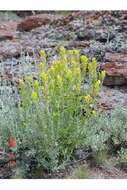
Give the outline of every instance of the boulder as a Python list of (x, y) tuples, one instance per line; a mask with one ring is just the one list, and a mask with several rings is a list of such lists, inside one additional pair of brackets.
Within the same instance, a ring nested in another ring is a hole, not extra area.
[(108, 52), (105, 55), (104, 61), (106, 61), (102, 64), (101, 65), (101, 69), (106, 71), (106, 76), (103, 84), (107, 86), (120, 86), (127, 85), (127, 54), (125, 53), (116, 53), (118, 52), (114, 53)]
[(106, 72), (106, 76), (103, 84), (107, 86), (118, 86), (127, 85), (127, 65), (125, 64), (126, 65), (119, 63), (116, 62), (116, 63), (109, 62), (111, 63), (105, 63), (103, 66), (103, 68)]
[(29, 16), (22, 20), (17, 26), (17, 30), (20, 31), (29, 31), (33, 29), (41, 26), (44, 25), (51, 23), (51, 22), (53, 18), (53, 17), (52, 15), (44, 14), (41, 14), (37, 15)]

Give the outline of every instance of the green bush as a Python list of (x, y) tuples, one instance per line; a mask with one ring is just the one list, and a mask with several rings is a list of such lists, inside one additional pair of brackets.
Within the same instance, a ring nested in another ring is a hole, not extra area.
[(124, 108), (119, 107), (116, 109), (111, 111), (110, 117), (108, 114), (99, 114), (94, 118), (93, 118), (90, 120), (88, 122), (85, 126), (86, 132), (86, 146), (90, 145), (89, 146), (93, 149), (92, 150), (96, 152), (99, 151), (99, 152), (102, 151), (110, 152), (110, 154), (115, 154), (119, 152), (122, 147), (123, 152), (122, 150), (123, 153), (127, 145), (127, 110)]
[[(22, 147), (27, 147), (35, 149), (36, 158), (39, 164), (45, 168), (51, 170), (55, 170), (61, 167), (72, 158), (74, 150), (85, 144), (84, 141), (85, 140), (84, 136), (86, 131), (85, 126), (86, 122), (91, 118), (95, 117), (96, 113), (94, 109), (97, 100), (97, 96), (101, 88), (103, 80), (105, 76), (105, 71), (97, 72), (97, 63), (95, 59), (89, 60), (85, 55), (81, 55), (77, 49), (67, 51), (67, 50), (61, 46), (58, 59), (51, 62), (49, 66), (46, 62), (46, 54), (42, 49), (40, 52), (41, 63), (40, 64), (40, 73), (35, 76), (25, 76), (20, 82), (20, 97), (21, 101), (18, 108), (19, 108), (17, 113), (18, 117), (18, 127), (22, 132), (19, 136), (20, 142)], [(87, 78), (89, 78), (89, 84), (84, 86)]]

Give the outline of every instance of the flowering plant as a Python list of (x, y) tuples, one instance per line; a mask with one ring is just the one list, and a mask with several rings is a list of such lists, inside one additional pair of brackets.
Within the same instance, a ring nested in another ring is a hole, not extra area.
[[(95, 116), (96, 114), (95, 106), (96, 98), (101, 88), (105, 75), (105, 71), (97, 72), (97, 63), (95, 59), (90, 60), (84, 55), (80, 55), (80, 53), (77, 49), (69, 50), (67, 51), (64, 47), (60, 47), (59, 56), (58, 60), (54, 60), (50, 63), (50, 67), (46, 62), (47, 58), (45, 51), (41, 50), (40, 53), (41, 62), (40, 65), (40, 75), (33, 78), (32, 76), (27, 76), (21, 81), (20, 86), (20, 93), (22, 102), (22, 106), (24, 113), (24, 118), (22, 124), (22, 126), (28, 127), (32, 126), (40, 131), (38, 140), (37, 140), (36, 144), (41, 144), (41, 154), (39, 149), (39, 154), (43, 155), (44, 160), (42, 159), (48, 169), (49, 167), (49, 161), (52, 170), (65, 160), (68, 161), (71, 157), (73, 152), (77, 148), (83, 143), (85, 122), (90, 118)], [(83, 85), (87, 83), (86, 79), (89, 78), (89, 81), (87, 87)]]

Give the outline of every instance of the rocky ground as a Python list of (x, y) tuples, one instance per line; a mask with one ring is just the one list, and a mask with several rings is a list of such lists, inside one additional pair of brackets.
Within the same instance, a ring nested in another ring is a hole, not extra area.
[[(24, 11), (22, 12), (19, 11), (15, 12), (0, 12), (0, 75), (12, 81), (12, 76), (17, 78), (19, 74), (35, 68), (38, 63), (38, 52), (41, 48), (45, 49), (49, 56), (49, 61), (54, 56), (56, 51), (59, 46), (64, 46), (68, 49), (74, 48), (78, 48), (81, 53), (85, 53), (89, 56), (95, 56), (100, 64), (100, 69), (105, 69), (107, 73), (103, 88), (100, 94), (100, 107), (104, 110), (109, 110), (115, 107), (122, 106), (127, 106), (127, 11), (77, 11), (69, 12), (61, 11), (63, 12), (47, 11)], [(103, 169), (93, 169), (92, 171), (97, 174), (96, 177), (98, 176), (97, 172)], [(102, 178), (106, 175), (103, 171)], [(123, 176), (127, 178), (126, 173)], [(34, 63), (32, 67), (30, 63)]]

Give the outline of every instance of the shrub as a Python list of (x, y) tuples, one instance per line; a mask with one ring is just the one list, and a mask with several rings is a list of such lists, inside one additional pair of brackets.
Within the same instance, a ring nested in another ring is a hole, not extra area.
[[(98, 153), (102, 155), (103, 155), (103, 151), (105, 154), (106, 152), (111, 154), (113, 155), (118, 153), (119, 156), (119, 158), (121, 153), (121, 158), (125, 157), (126, 153), (127, 141), (127, 110), (124, 108), (118, 107), (118, 108), (114, 110), (113, 109), (111, 114), (110, 112), (110, 117), (107, 113), (103, 114), (99, 114), (94, 118), (90, 119), (86, 125), (85, 124), (86, 134), (86, 141), (85, 139), (86, 146), (89, 146), (95, 153), (95, 157)], [(101, 159), (101, 156), (98, 157)]]
[[(97, 72), (97, 63), (94, 58), (90, 60), (84, 55), (80, 55), (79, 51), (76, 49), (67, 51), (64, 47), (61, 46), (58, 59), (51, 62), (49, 66), (46, 62), (46, 55), (45, 51), (41, 50), (40, 53), (41, 62), (40, 65), (40, 73), (35, 76), (30, 75), (25, 77), (21, 79), (20, 84), (20, 101), (17, 114), (18, 118), (18, 128), (23, 132), (20, 134), (18, 136), (20, 142), (20, 146), (34, 149), (37, 161), (42, 166), (46, 169), (53, 170), (57, 169), (62, 166), (71, 159), (74, 151), (76, 149), (82, 145), (84, 145), (85, 136), (86, 134), (85, 125), (88, 120), (96, 115), (96, 110), (94, 109), (97, 99), (98, 94), (101, 88), (103, 80), (105, 76), (105, 71)], [(88, 84), (84, 86), (84, 82), (86, 84), (87, 78), (90, 80)]]

